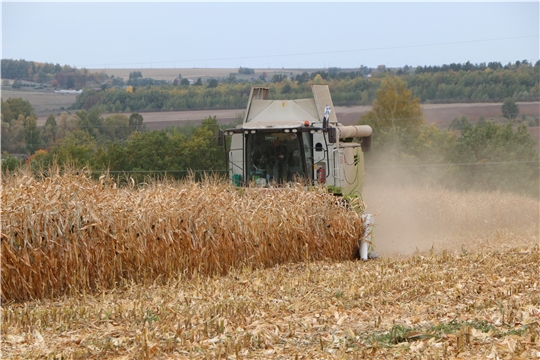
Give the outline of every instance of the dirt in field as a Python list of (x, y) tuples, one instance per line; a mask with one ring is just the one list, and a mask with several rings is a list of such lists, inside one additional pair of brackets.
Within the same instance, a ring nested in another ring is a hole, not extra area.
[[(458, 104), (427, 104), (422, 106), (425, 119), (427, 124), (433, 123), (441, 129), (446, 129), (455, 118), (459, 118), (465, 115), (472, 123), (483, 117), (487, 119), (500, 117), (501, 113), (501, 103), (474, 103), (470, 104), (460, 103)], [(200, 124), (204, 118), (215, 115), (219, 123), (225, 124), (229, 124), (235, 120), (238, 116), (244, 114), (245, 109), (222, 109), (217, 110), (178, 111), (168, 112), (142, 112), (144, 122), (148, 129), (153, 130), (162, 129), (171, 126), (180, 126), (188, 124)], [(361, 116), (371, 110), (371, 106), (358, 106), (348, 107), (336, 106), (335, 110), (341, 123), (345, 125), (352, 125), (357, 124)], [(531, 103), (519, 103), (520, 115), (525, 115), (531, 119), (540, 116), (540, 102), (533, 102)], [(533, 137), (540, 143), (540, 127), (529, 127), (529, 131)], [(46, 117), (41, 117), (38, 120), (38, 125), (44, 124)], [(505, 119), (498, 119), (499, 122), (506, 122)]]
[[(422, 106), (425, 119), (427, 123), (434, 123), (441, 127), (447, 127), (453, 119), (465, 116), (471, 121), (475, 121), (482, 117), (486, 118), (500, 116), (501, 103), (474, 103), (470, 104), (460, 103), (455, 104), (427, 104)], [(240, 114), (244, 113), (245, 109), (220, 109), (214, 110), (181, 111), (147, 112), (141, 112), (148, 128), (155, 129), (163, 128), (169, 126), (174, 126), (181, 125), (188, 122), (200, 123), (206, 116), (216, 116), (220, 123), (230, 123)], [(350, 107), (336, 106), (335, 110), (341, 123), (348, 125), (357, 124), (362, 115), (371, 110), (371, 106), (356, 106)], [(540, 102), (533, 102), (529, 103), (519, 103), (520, 115), (524, 114), (531, 117), (535, 117), (540, 116)], [(47, 116), (43, 115), (38, 117), (38, 125), (42, 125), (45, 121)]]

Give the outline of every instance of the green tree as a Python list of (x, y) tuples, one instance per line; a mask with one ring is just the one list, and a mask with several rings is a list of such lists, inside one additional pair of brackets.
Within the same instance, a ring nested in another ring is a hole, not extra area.
[(105, 169), (112, 171), (128, 171), (133, 170), (128, 166), (127, 161), (126, 146), (125, 142), (113, 141), (104, 146), (99, 147), (94, 155), (97, 166), (96, 170)]
[(471, 125), (467, 117), (463, 116), (460, 118), (454, 118), (454, 119), (449, 126), (449, 130), (458, 130), (460, 131), (466, 128), (467, 127), (471, 126)]
[(2, 154), (1, 168), (3, 173), (7, 171), (14, 171), (21, 167), (24, 163), (24, 160), (19, 158), (14, 157), (10, 155), (7, 152)]
[(45, 123), (41, 131), (41, 146), (48, 147), (53, 144), (56, 140), (57, 133), (58, 127), (55, 116), (51, 113), (47, 118)]
[(132, 131), (143, 131), (145, 127), (143, 124), (144, 118), (143, 120), (143, 116), (138, 113), (132, 113), (129, 118), (129, 125)]
[(540, 169), (539, 152), (535, 148), (536, 142), (531, 136), (525, 124), (520, 125), (515, 132), (511, 123), (504, 125), (498, 125), (488, 121), (485, 121), (474, 126), (467, 126), (458, 139), (452, 162), (461, 163), (467, 162), (477, 164), (476, 166), (463, 167), (458, 175), (461, 184), (467, 184), (471, 187), (479, 188), (483, 190), (492, 190), (499, 189), (531, 194), (538, 197), (540, 186), (539, 179)]
[(134, 80), (136, 80), (138, 78), (142, 78), (143, 76), (141, 72), (139, 71), (133, 71), (135, 72), (130, 72), (129, 75), (129, 79)]
[(14, 120), (18, 119), (19, 115), (21, 115), (25, 118), (34, 114), (34, 110), (30, 102), (21, 98), (8, 98), (5, 102), (1, 99), (1, 109), (2, 121), (9, 123)]
[(27, 150), (29, 154), (34, 153), (40, 146), (40, 131), (37, 127), (36, 115), (32, 115), (26, 117), (24, 121), (24, 126), (26, 145)]
[(180, 85), (184, 86), (188, 86), (190, 84), (189, 79), (185, 78), (184, 78), (180, 81)]
[(287, 94), (291, 92), (291, 85), (288, 83), (286, 83), (283, 87), (281, 91), (282, 94)]
[(218, 147), (215, 138), (215, 134), (219, 127), (215, 116), (205, 118), (200, 126), (194, 129), (192, 136), (187, 139), (183, 144), (182, 155), (185, 161), (186, 168), (194, 170), (220, 170), (225, 168), (225, 155), (222, 147)]
[(106, 140), (127, 140), (132, 131), (132, 128), (129, 123), (129, 119), (126, 115), (120, 114), (114, 114), (105, 118), (102, 129), (102, 133)]
[(130, 138), (126, 145), (125, 153), (126, 155), (126, 161), (125, 166), (130, 170), (159, 171), (172, 171), (185, 169), (184, 164), (184, 160), (181, 155), (181, 149), (184, 138), (183, 136), (171, 136), (164, 130), (146, 132), (135, 132)]
[(17, 154), (26, 153), (25, 129), (24, 127), (25, 117), (21, 114), (16, 120), (12, 120), (11, 123), (1, 121), (1, 151), (13, 154)]
[(248, 68), (246, 68), (240, 67), (238, 71), (238, 74), (254, 74), (254, 69)]
[(86, 132), (81, 130), (77, 130), (65, 136), (51, 152), (53, 156), (59, 164), (71, 163), (79, 167), (90, 166), (95, 165), (95, 159), (93, 156), (97, 146), (97, 144), (94, 138)]
[(218, 85), (218, 80), (213, 78), (208, 81), (208, 87), (211, 88), (216, 88)]
[(284, 74), (275, 74), (274, 76), (273, 74), (272, 81), (274, 83), (278, 83), (283, 81), (287, 79), (287, 76)]
[(79, 120), (78, 123), (78, 128), (86, 132), (97, 140), (99, 138), (100, 134), (103, 130), (103, 120), (101, 119), (101, 115), (97, 109), (90, 110), (92, 111), (81, 110), (76, 112), (75, 115)]
[(515, 101), (515, 99), (511, 97), (507, 97), (504, 101), (501, 108), (502, 113), (505, 118), (510, 119), (514, 119), (518, 116), (519, 112), (519, 108)]
[(79, 129), (80, 129), (79, 124), (80, 126), (80, 119), (77, 115), (73, 114), (73, 115), (66, 113), (68, 112), (64, 112), (56, 119), (58, 128), (57, 129), (57, 140), (58, 140)]
[(66, 87), (69, 89), (73, 89), (75, 86), (75, 78), (74, 80), (73, 76), (69, 76), (66, 83)]

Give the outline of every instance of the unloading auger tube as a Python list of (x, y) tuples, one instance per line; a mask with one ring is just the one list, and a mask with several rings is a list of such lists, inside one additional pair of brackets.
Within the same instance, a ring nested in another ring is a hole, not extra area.
[(340, 139), (355, 138), (364, 138), (368, 137), (372, 135), (372, 128), (368, 125), (359, 125), (341, 126), (339, 123), (336, 127), (339, 134), (338, 135)]

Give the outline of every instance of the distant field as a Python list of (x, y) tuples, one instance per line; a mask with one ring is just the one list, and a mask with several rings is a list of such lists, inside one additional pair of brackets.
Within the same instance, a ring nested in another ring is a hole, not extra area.
[(275, 74), (282, 74), (286, 73), (288, 76), (303, 73), (304, 71), (311, 72), (315, 71), (317, 69), (254, 69), (255, 74), (247, 75), (242, 75), (238, 74), (238, 68), (146, 68), (134, 69), (130, 68), (122, 69), (108, 69), (89, 69), (90, 72), (104, 72), (109, 76), (119, 77), (128, 80), (130, 72), (140, 71), (144, 78), (152, 78), (158, 80), (163, 80), (172, 81), (181, 74), (183, 78), (188, 78), (196, 80), (199, 76), (203, 80), (210, 78), (223, 78), (227, 77), (232, 73), (236, 75), (238, 79), (249, 79), (254, 76), (257, 77), (266, 71), (268, 77), (271, 77)]
[(5, 101), (9, 98), (21, 98), (30, 102), (30, 104), (35, 108), (35, 113), (38, 117), (38, 124), (40, 119), (43, 118), (42, 124), (49, 114), (59, 114), (62, 107), (66, 109), (74, 103), (76, 99), (77, 94), (64, 94), (54, 93), (54, 90), (14, 90), (2, 88), (1, 95), (2, 100)]

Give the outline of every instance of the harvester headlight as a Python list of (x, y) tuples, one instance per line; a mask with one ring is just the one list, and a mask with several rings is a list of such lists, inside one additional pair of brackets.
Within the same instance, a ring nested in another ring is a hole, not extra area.
[(313, 129), (311, 129), (310, 132), (312, 134), (314, 134), (316, 131)]
[(292, 129), (292, 132), (295, 133), (299, 130), (296, 129)]
[(285, 134), (286, 133), (289, 133), (291, 131), (288, 129), (284, 129)]
[(249, 130), (245, 130), (244, 132), (245, 134), (249, 134)]
[(322, 134), (323, 130), (322, 132), (322, 129), (318, 129), (317, 132), (318, 134)]
[(256, 133), (256, 130), (251, 130), (251, 133), (254, 134)]

